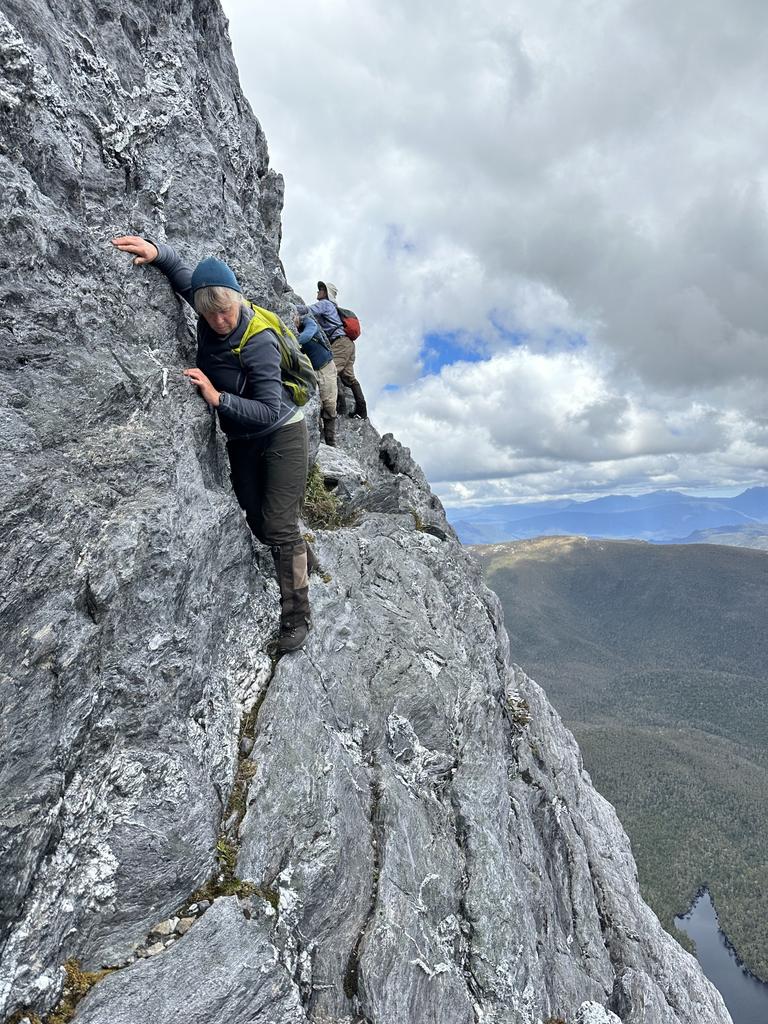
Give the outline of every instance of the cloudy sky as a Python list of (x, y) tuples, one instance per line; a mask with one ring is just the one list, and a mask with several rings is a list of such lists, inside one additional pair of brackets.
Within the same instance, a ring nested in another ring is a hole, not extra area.
[(282, 0), (280, 4), (224, 0), (244, 89), (269, 139), (272, 164), (286, 179), (283, 260), (295, 290), (311, 298), (318, 276), (337, 283), (340, 302), (355, 309), (363, 324), (357, 364), (375, 425), (408, 445), (447, 504), (677, 487), (715, 493), (768, 482), (768, 60), (768, 19), (762, 0), (441, 0)]

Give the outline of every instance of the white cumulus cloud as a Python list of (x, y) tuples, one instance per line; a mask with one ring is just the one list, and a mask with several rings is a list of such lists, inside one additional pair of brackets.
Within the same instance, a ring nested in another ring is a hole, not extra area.
[(270, 142), (272, 162), (286, 177), (283, 256), (289, 279), (298, 291), (311, 296), (318, 276), (330, 278), (364, 323), (357, 365), (376, 425), (407, 443), (445, 499), (454, 502), (669, 486), (736, 487), (768, 481), (768, 420), (764, 396), (768, 379), (768, 131), (764, 116), (768, 25), (761, 2), (735, 0), (727, 6), (698, 2), (558, 0), (434, 4), (425, 0), (330, 0), (322, 5), (296, 0), (266, 7), (241, 0), (224, 0), (243, 85)]

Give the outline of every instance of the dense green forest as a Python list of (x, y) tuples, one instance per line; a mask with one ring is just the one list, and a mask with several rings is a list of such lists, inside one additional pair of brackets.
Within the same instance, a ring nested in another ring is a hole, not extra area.
[(669, 931), (703, 884), (710, 888), (722, 925), (742, 959), (760, 978), (768, 979), (768, 553), (713, 545), (659, 546), (636, 542), (587, 541), (581, 538), (544, 538), (471, 549), (481, 560), (487, 580), (501, 598), (514, 659), (543, 686), (580, 743), (586, 767), (599, 790), (614, 804), (631, 839), (644, 895)]

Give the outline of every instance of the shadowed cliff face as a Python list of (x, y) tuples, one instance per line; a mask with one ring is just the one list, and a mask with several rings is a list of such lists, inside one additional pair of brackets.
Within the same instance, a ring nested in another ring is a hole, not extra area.
[[(326, 577), (312, 577), (315, 628), (305, 651), (273, 665), (265, 650), (276, 623), (277, 587), (229, 492), (225, 460), (210, 414), (179, 376), (194, 354), (191, 317), (152, 269), (132, 268), (107, 240), (125, 230), (169, 240), (192, 262), (209, 253), (227, 257), (253, 299), (284, 313), (292, 296), (278, 259), (282, 180), (269, 169), (264, 138), (240, 90), (221, 11), (213, 2), (22, 4), (11, 1), (0, 16), (0, 262), (3, 452), (0, 686), (2, 690), (0, 1005), (6, 1018), (24, 1007), (46, 1013), (61, 997), (63, 961), (74, 956), (84, 967), (117, 966), (80, 1004), (76, 1020), (151, 1022), (170, 1014), (192, 1021), (530, 1022), (559, 1014), (586, 1023), (607, 1020), (609, 1004), (627, 1024), (728, 1021), (720, 1000), (639, 899), (629, 846), (611, 809), (593, 790), (573, 742), (537, 686), (510, 664), (497, 603), (458, 544), (421, 472), (396, 441), (364, 423), (346, 424), (339, 453), (321, 449), (322, 473), (357, 522), (316, 536)], [(191, 904), (184, 937), (138, 961), (152, 928)], [(223, 876), (205, 899), (192, 896), (207, 879)]]

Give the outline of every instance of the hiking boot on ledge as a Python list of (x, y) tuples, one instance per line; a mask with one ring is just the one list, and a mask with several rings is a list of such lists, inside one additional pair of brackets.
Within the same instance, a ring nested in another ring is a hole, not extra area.
[(350, 415), (351, 418), (367, 419), (367, 404), (361, 387), (358, 381), (356, 380), (349, 385), (352, 391), (355, 402), (355, 406), (354, 410)]
[(282, 626), (280, 632), (278, 643), (278, 650), (281, 654), (295, 651), (303, 647), (308, 633), (308, 625), (304, 622), (293, 626)]
[(325, 444), (334, 447), (336, 446), (336, 417), (331, 417), (324, 415), (322, 417), (322, 432)]
[(280, 632), (277, 646), (280, 653), (295, 651), (304, 645), (308, 629), (308, 620), (311, 615), (308, 594), (308, 564), (317, 563), (313, 552), (309, 555), (307, 543), (302, 538), (298, 543), (272, 547), (272, 552), (276, 567), (281, 596)]

